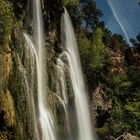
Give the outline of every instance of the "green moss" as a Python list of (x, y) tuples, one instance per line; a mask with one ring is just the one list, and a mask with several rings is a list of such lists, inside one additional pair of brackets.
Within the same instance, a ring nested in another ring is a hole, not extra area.
[(64, 6), (68, 6), (68, 5), (72, 6), (77, 5), (79, 4), (79, 0), (63, 0), (63, 2)]
[(9, 1), (5, 0), (0, 0), (0, 23), (1, 33), (4, 37), (2, 38), (5, 39), (9, 36), (7, 35), (10, 35), (14, 25), (14, 14), (13, 10), (12, 5)]

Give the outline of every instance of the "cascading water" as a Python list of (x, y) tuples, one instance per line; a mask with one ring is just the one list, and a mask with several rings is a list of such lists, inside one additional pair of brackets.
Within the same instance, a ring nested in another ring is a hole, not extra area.
[[(26, 39), (27, 50), (29, 54), (29, 56), (31, 59), (30, 65), (32, 65), (31, 68), (31, 80), (29, 85), (26, 81), (26, 85), (27, 89), (30, 89), (29, 94), (29, 100), (28, 98), (29, 102), (31, 99), (30, 107), (31, 105), (32, 109), (29, 109), (33, 111), (33, 119), (34, 125), (35, 137), (34, 135), (35, 140), (39, 140), (39, 137), (37, 123), (37, 119), (35, 106), (34, 93), (35, 89), (34, 88), (34, 83), (35, 85), (34, 79), (36, 67), (36, 61), (37, 63), (36, 58), (37, 58), (36, 55), (37, 57), (34, 47), (34, 45), (30, 38), (28, 34), (24, 33), (25, 41)], [(29, 86), (30, 84), (30, 88)]]
[(57, 91), (56, 89), (58, 95), (57, 96), (59, 100), (63, 106), (65, 112), (66, 122), (65, 126), (67, 127), (69, 135), (68, 137), (70, 138), (71, 137), (70, 132), (71, 134), (70, 127), (69, 115), (68, 106), (68, 99), (69, 101), (68, 97), (69, 99), (67, 92), (66, 76), (65, 73), (66, 68), (65, 68), (66, 66), (60, 58), (58, 58), (57, 61), (56, 69), (57, 75), (57, 83), (56, 87)]
[(60, 92), (59, 93), (63, 94), (61, 95), (63, 98), (64, 103), (67, 104), (68, 100), (68, 96), (65, 94), (67, 94), (66, 87), (66, 83), (65, 72), (64, 74), (65, 69), (64, 64), (61, 59), (57, 59), (57, 75), (58, 73), (57, 78), (58, 76), (60, 83), (59, 81), (60, 85), (61, 86), (56, 86), (60, 88), (56, 90)]
[(40, 0), (33, 0), (34, 12), (33, 11), (34, 21), (34, 34), (35, 48), (37, 56), (37, 71), (38, 89), (38, 95), (39, 113), (39, 122), (41, 130), (41, 140), (55, 140), (55, 130), (54, 125), (53, 118), (49, 109), (47, 102), (47, 74), (45, 65), (46, 63), (45, 59), (46, 60), (45, 56), (46, 56), (44, 44), (45, 42), (43, 38), (44, 38), (43, 33), (42, 15), (41, 8)]
[(87, 94), (84, 82), (81, 66), (80, 60), (77, 47), (76, 41), (72, 25), (70, 18), (66, 9), (65, 8), (65, 12), (62, 17), (61, 23), (61, 27), (62, 31), (61, 30), (62, 36), (62, 44), (66, 49), (67, 50), (62, 53), (61, 58), (64, 54), (67, 57), (69, 68), (72, 85), (74, 93), (76, 110), (78, 125), (78, 140), (93, 140), (91, 123), (90, 120), (89, 110), (88, 105)]
[[(75, 105), (77, 118), (78, 130), (78, 140), (94, 140), (92, 135), (92, 131), (88, 106), (88, 101), (87, 99), (85, 86), (82, 73), (80, 61), (73, 29), (71, 22), (71, 21), (67, 12), (65, 8), (65, 13), (63, 14), (61, 22), (62, 36), (64, 39), (62, 37), (62, 45), (64, 45), (66, 49), (60, 56), (57, 60), (56, 70), (58, 75), (57, 76), (57, 82), (58, 82), (56, 86), (57, 91), (56, 92), (56, 96), (60, 102), (63, 106), (65, 113), (66, 119), (66, 123), (69, 133), (68, 139), (75, 140), (75, 138), (71, 133), (71, 126), (69, 118), (69, 114), (70, 114), (68, 107), (69, 98), (67, 88), (65, 73), (65, 62), (63, 62), (63, 55), (66, 57), (68, 65), (67, 69), (71, 80), (71, 84), (72, 89), (75, 99), (74, 101)], [(25, 33), (25, 37), (28, 42), (30, 42), (29, 45), (33, 51), (36, 59), (37, 79), (38, 96), (39, 114), (39, 121), (37, 122), (38, 126), (36, 125), (34, 126), (38, 127), (38, 140), (56, 140), (60, 139), (56, 136), (56, 131), (54, 125), (54, 120), (51, 112), (47, 102), (47, 82), (46, 59), (46, 52), (44, 44), (45, 43), (43, 34), (43, 30), (42, 17), (40, 1), (38, 0), (34, 0), (33, 2), (34, 10), (33, 14), (34, 18), (34, 35), (33, 37), (34, 41), (34, 45), (31, 41), (27, 35)]]
[[(42, 140), (55, 140), (53, 128), (53, 122), (52, 117), (49, 111), (45, 108), (46, 109), (42, 108), (41, 108), (41, 110), (38, 111), (44, 111), (43, 113), (41, 112), (44, 116), (40, 116), (40, 120), (41, 119), (39, 123), (40, 123), (41, 130), (39, 130), (39, 129), (36, 122), (37, 122), (37, 119), (35, 111), (34, 98), (32, 94), (31, 94), (29, 98), (31, 98), (31, 102), (33, 107), (34, 116), (34, 120), (35, 124), (34, 123), (35, 130), (35, 134), (36, 134), (35, 138), (39, 140), (41, 139)], [(36, 62), (36, 68), (34, 69), (37, 69), (37, 76), (40, 70), (39, 67), (39, 63), (37, 54), (35, 48), (35, 46), (28, 35), (24, 33), (25, 38), (28, 46), (30, 47), (30, 51), (32, 52), (32, 58), (35, 58), (35, 62), (34, 63)], [(45, 100), (45, 104), (47, 101), (48, 100)], [(42, 129), (45, 127), (45, 128), (43, 131)], [(43, 106), (40, 106), (39, 107), (40, 110), (40, 107), (41, 107)], [(45, 118), (42, 119), (42, 117), (43, 117)], [(40, 132), (41, 134), (38, 133)], [(33, 84), (33, 81), (32, 82)], [(43, 120), (44, 119), (46, 120)], [(43, 123), (45, 124), (42, 124)]]

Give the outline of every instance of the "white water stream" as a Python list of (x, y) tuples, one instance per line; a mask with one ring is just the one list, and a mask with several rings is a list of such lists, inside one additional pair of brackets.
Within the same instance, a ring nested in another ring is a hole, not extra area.
[(43, 30), (43, 21), (42, 17), (41, 5), (40, 0), (33, 0), (34, 12), (33, 11), (34, 21), (34, 35), (35, 49), (37, 61), (37, 72), (38, 90), (38, 95), (39, 113), (39, 122), (41, 130), (41, 140), (55, 140), (55, 130), (54, 126), (53, 117), (49, 109), (47, 102), (47, 80), (46, 63), (46, 54), (44, 37)]
[(65, 12), (62, 17), (61, 23), (62, 45), (66, 48), (66, 52), (65, 50), (62, 55), (64, 55), (65, 54), (68, 60), (70, 75), (72, 83), (72, 85), (74, 93), (76, 110), (78, 125), (78, 140), (93, 140), (91, 123), (90, 121), (89, 108), (87, 96), (87, 92), (86, 90), (82, 72), (82, 70), (79, 55), (77, 47), (76, 39), (74, 33), (72, 25), (70, 18), (66, 9), (65, 8)]

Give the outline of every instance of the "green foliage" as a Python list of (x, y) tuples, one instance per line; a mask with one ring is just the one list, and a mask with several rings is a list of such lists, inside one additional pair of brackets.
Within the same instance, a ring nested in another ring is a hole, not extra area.
[(140, 107), (139, 109), (140, 105), (140, 100), (139, 102), (135, 102), (129, 103), (129, 104), (125, 106), (127, 111), (129, 111), (129, 113), (135, 117), (140, 117)]
[(130, 40), (133, 45), (134, 49), (138, 50), (139, 54), (140, 52), (140, 33), (139, 33), (136, 38), (137, 39), (130, 39)]
[(75, 23), (73, 25), (75, 29), (75, 32), (79, 32), (80, 30), (82, 21), (81, 20), (80, 5), (79, 3), (81, 2), (78, 0), (63, 0), (64, 5), (67, 9), (68, 10), (73, 23)]
[[(129, 122), (129, 123), (131, 126), (131, 131), (135, 133), (137, 133), (138, 136), (140, 136), (140, 124), (139, 126), (140, 118), (140, 89), (138, 89), (130, 96), (131, 97), (127, 99), (127, 104), (123, 107), (125, 107), (125, 111), (127, 115), (126, 117)], [(129, 121), (130, 120), (132, 121)]]
[(100, 23), (100, 18), (102, 15), (101, 9), (100, 11), (96, 6), (96, 2), (92, 0), (81, 0), (80, 5), (81, 3), (81, 9), (83, 20), (85, 24), (85, 28), (88, 30), (92, 30), (96, 28)]
[(74, 6), (79, 4), (79, 0), (63, 0), (64, 7), (65, 6)]
[(85, 75), (89, 85), (94, 85), (95, 81), (93, 81), (97, 78), (95, 78), (98, 74), (96, 73), (100, 73), (99, 74), (103, 72), (103, 68), (105, 64), (105, 55), (107, 55), (105, 49), (105, 47), (102, 41), (103, 34), (102, 29), (98, 28), (94, 31), (93, 39), (89, 39), (85, 36), (79, 38), (78, 43), (80, 53), (83, 67)]
[(84, 36), (85, 37), (83, 37), (78, 40), (78, 45), (81, 57), (82, 64), (83, 66), (83, 70), (86, 78), (85, 78), (87, 81), (89, 86), (89, 82), (91, 84), (93, 79), (92, 78), (91, 76), (93, 75), (93, 70), (91, 69), (91, 65), (93, 62), (93, 54), (92, 49), (91, 40), (88, 39), (88, 38)]
[(110, 81), (113, 86), (123, 90), (128, 89), (131, 85), (132, 84), (128, 78), (127, 75), (123, 74), (125, 75), (121, 74), (115, 74), (117, 75), (113, 74), (110, 80), (112, 81)]
[(134, 82), (129, 78), (128, 74), (116, 74), (114, 75), (110, 75), (106, 91), (110, 96), (113, 102), (113, 107), (112, 111), (111, 116), (108, 121), (108, 126), (111, 133), (115, 136), (119, 135), (123, 132), (125, 131), (129, 131), (134, 133), (138, 135), (140, 135), (140, 128), (138, 124), (140, 120), (140, 107), (139, 109), (140, 103), (140, 90), (132, 87), (134, 87)]
[(105, 127), (100, 128), (96, 128), (96, 131), (97, 135), (101, 136), (99, 137), (103, 137), (108, 134), (109, 134), (109, 130), (107, 125), (103, 126)]
[(111, 37), (110, 47), (114, 49), (120, 49), (121, 51), (125, 51), (127, 49), (128, 45), (124, 39), (122, 35), (115, 34), (114, 33)]
[(114, 49), (114, 50), (119, 49), (124, 52), (125, 52), (128, 47), (128, 45), (124, 39), (122, 35), (116, 34), (112, 34), (111, 31), (104, 27), (103, 28), (104, 35), (103, 38), (103, 42), (107, 48), (108, 47)]
[(93, 57), (93, 64), (92, 62), (91, 66), (94, 70), (95, 71), (102, 71), (103, 69), (104, 64), (105, 60), (105, 47), (102, 41), (103, 35), (103, 33), (101, 29), (99, 28), (98, 27), (95, 31), (94, 36), (93, 34), (92, 49), (93, 55), (92, 53)]
[(95, 32), (93, 36), (93, 40), (90, 40), (85, 37), (84, 37), (80, 39), (79, 38), (79, 43), (80, 55), (81, 53), (83, 63), (88, 66), (90, 70), (95, 71), (100, 71), (102, 70), (104, 65), (105, 49), (104, 45), (102, 41), (103, 33), (101, 29), (99, 28), (98, 27), (95, 31)]
[(12, 6), (10, 2), (5, 0), (0, 0), (0, 25), (2, 29), (3, 27), (4, 31), (4, 35), (6, 32), (7, 35), (11, 33), (12, 28), (14, 24), (14, 16)]
[(140, 87), (140, 77), (139, 79), (140, 75), (140, 72), (138, 68), (136, 67), (138, 66), (135, 66), (131, 65), (133, 66), (128, 66), (128, 69), (127, 74), (129, 78), (132, 82), (133, 86), (132, 84), (132, 89), (135, 90), (139, 87)]
[(103, 38), (103, 42), (106, 47), (110, 47), (111, 45), (111, 38), (112, 34), (111, 31), (106, 28), (103, 28), (104, 35)]
[[(128, 124), (128, 117), (126, 117), (124, 113), (125, 113), (125, 110), (123, 105), (121, 101), (120, 102), (120, 98), (116, 97), (115, 96), (115, 95), (112, 97), (113, 101), (113, 107), (110, 118), (109, 117), (108, 121), (107, 125), (108, 123), (109, 132), (110, 134), (116, 137), (120, 135), (124, 132), (130, 130), (131, 126), (129, 122)], [(115, 94), (115, 92), (113, 93)]]
[(100, 16), (101, 18), (102, 14), (101, 10), (98, 9), (96, 5), (96, 2), (92, 0), (63, 0), (64, 5), (68, 10), (72, 20), (74, 23), (74, 27), (76, 32), (81, 33), (83, 32), (84, 33), (86, 32), (87, 34), (91, 34), (91, 38), (93, 32), (96, 27), (100, 27), (104, 26), (104, 23), (100, 21)]
[(139, 0), (138, 4), (140, 5), (140, 0)]
[(92, 63), (92, 54), (93, 56), (91, 49), (91, 41), (89, 40), (85, 37), (81, 38), (79, 40), (79, 45), (80, 55), (81, 53), (83, 63), (89, 65)]

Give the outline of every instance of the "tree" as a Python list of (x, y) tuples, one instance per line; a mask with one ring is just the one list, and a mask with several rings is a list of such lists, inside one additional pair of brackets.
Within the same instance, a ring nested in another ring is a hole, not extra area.
[(92, 49), (93, 55), (93, 64), (92, 62), (91, 67), (96, 71), (101, 71), (103, 68), (105, 60), (104, 58), (105, 56), (105, 47), (102, 40), (103, 38), (103, 30), (102, 32), (101, 28), (97, 28), (96, 30), (95, 28), (95, 31), (93, 35)]
[(103, 37), (103, 32), (101, 28), (96, 28), (93, 35), (92, 39), (90, 40), (85, 36), (80, 38), (78, 41), (78, 44), (80, 52), (82, 63), (84, 71), (85, 77), (86, 75), (87, 82), (89, 86), (89, 87), (95, 85), (95, 78), (96, 80), (96, 84), (101, 79), (96, 77), (101, 76), (102, 71), (103, 73), (103, 68), (105, 64), (105, 56), (106, 54), (105, 47), (102, 41)]
[(63, 1), (65, 6), (69, 12), (69, 13), (74, 24), (74, 27), (76, 32), (78, 36), (82, 34), (83, 36), (83, 34), (90, 35), (91, 38), (92, 36), (92, 34), (94, 30), (97, 26), (100, 27), (104, 27), (104, 22), (102, 22), (101, 23), (100, 18), (102, 15), (101, 9), (100, 11), (96, 6), (96, 2), (92, 0), (65, 0)]
[(94, 27), (96, 27), (101, 24), (100, 19), (100, 18), (102, 15), (102, 14), (101, 10), (97, 9), (96, 4), (96, 2), (92, 0), (81, 0), (80, 3), (82, 13), (83, 19), (83, 24), (85, 25), (83, 25), (87, 30), (92, 31), (96, 28)]
[(133, 45), (134, 49), (135, 49), (139, 50), (137, 51), (140, 52), (140, 33), (139, 33), (136, 38), (137, 39), (130, 39), (130, 40)]

